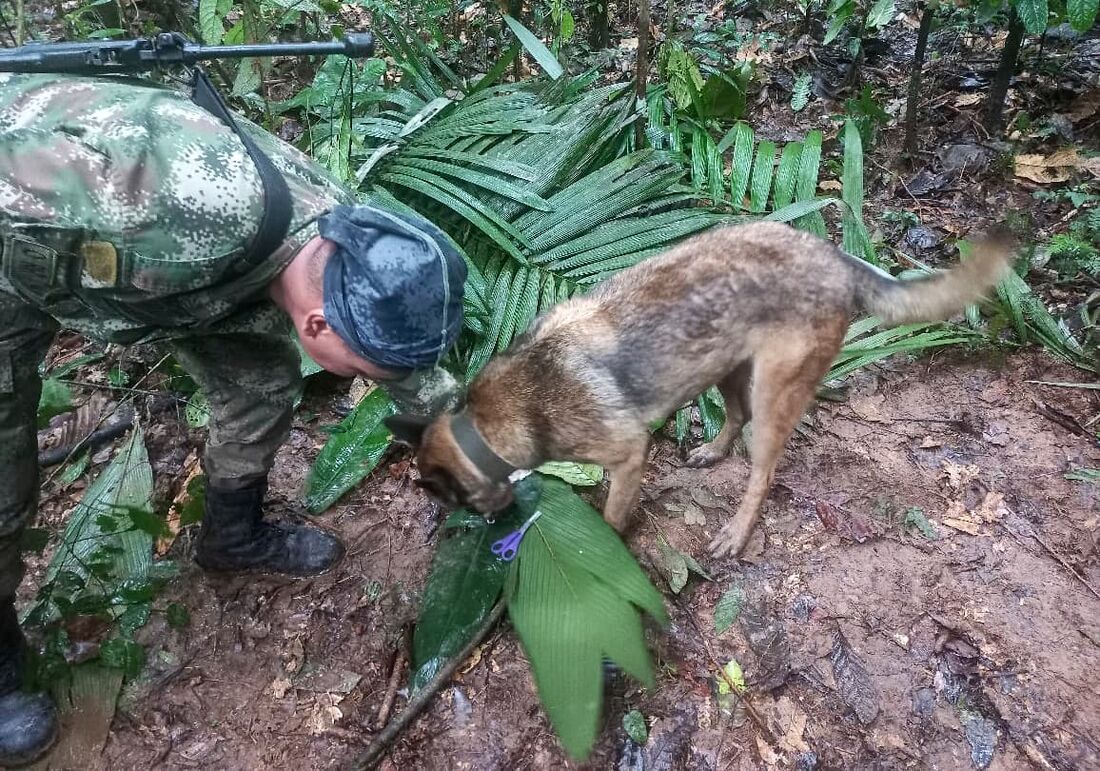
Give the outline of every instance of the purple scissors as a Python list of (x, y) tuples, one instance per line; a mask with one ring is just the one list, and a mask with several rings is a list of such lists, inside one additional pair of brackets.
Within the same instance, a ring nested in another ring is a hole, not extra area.
[(516, 557), (520, 543), (529, 527), (541, 516), (542, 512), (536, 510), (532, 516), (525, 522), (519, 530), (514, 531), (505, 537), (492, 544), (491, 551), (501, 559), (505, 561), (511, 561)]

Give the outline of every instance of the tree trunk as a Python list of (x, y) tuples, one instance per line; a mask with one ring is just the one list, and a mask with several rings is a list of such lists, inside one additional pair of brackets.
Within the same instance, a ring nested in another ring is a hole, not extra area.
[[(650, 4), (649, 0), (639, 0), (638, 21), (638, 44), (636, 62), (636, 94), (639, 101), (644, 104), (647, 94), (649, 59)], [(636, 149), (640, 149), (644, 144), (646, 123), (646, 116), (644, 112), (635, 125), (635, 143)]]
[(923, 65), (925, 60), (927, 44), (934, 15), (934, 7), (929, 3), (922, 3), (922, 11), (915, 53), (911, 68), (906, 106), (905, 123), (904, 153), (912, 159), (917, 149), (917, 112), (921, 86)]
[(609, 0), (587, 0), (586, 6), (590, 29), (589, 43), (594, 50), (601, 50), (609, 47)]
[(1004, 122), (1004, 110), (1008, 87), (1016, 67), (1019, 52), (1025, 31), (1024, 27), (1013, 6), (1009, 9), (1009, 27), (1008, 34), (997, 71), (988, 96), (986, 108), (986, 129), (992, 134), (999, 134)]

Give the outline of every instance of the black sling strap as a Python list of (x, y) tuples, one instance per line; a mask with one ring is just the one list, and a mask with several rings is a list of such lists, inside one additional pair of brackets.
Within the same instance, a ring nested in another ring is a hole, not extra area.
[(227, 124), (241, 140), (256, 167), (260, 177), (264, 195), (264, 208), (258, 231), (245, 253), (241, 273), (259, 266), (277, 250), (285, 241), (291, 221), (292, 207), (289, 189), (283, 176), (275, 167), (271, 160), (256, 144), (250, 136), (239, 127), (222, 97), (201, 67), (195, 67), (192, 85), (192, 101)]

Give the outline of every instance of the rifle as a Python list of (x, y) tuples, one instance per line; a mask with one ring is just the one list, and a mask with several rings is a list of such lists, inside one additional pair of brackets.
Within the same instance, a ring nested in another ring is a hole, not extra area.
[(374, 53), (374, 37), (369, 33), (348, 33), (341, 41), (210, 46), (195, 44), (179, 32), (164, 32), (150, 38), (113, 41), (94, 41), (55, 43), (32, 42), (16, 48), (0, 48), (0, 72), (55, 73), (86, 75), (141, 72), (174, 65), (194, 65), (202, 61), (214, 59), (235, 59), (256, 57), (342, 54), (352, 58), (369, 57)]
[(310, 55), (343, 54), (349, 57), (367, 57), (374, 53), (374, 39), (370, 33), (348, 33), (342, 41), (331, 42), (210, 46), (196, 45), (179, 32), (165, 32), (146, 39), (57, 43), (30, 43), (21, 47), (0, 49), (0, 72), (33, 73), (52, 73), (83, 76), (110, 75), (144, 72), (170, 66), (189, 66), (191, 70), (191, 100), (222, 121), (238, 136), (256, 167), (264, 191), (265, 205), (259, 228), (240, 264), (240, 270), (246, 271), (261, 263), (283, 243), (291, 221), (292, 203), (287, 183), (270, 159), (247, 132), (243, 131), (199, 62), (210, 59), (234, 59), (283, 55)]

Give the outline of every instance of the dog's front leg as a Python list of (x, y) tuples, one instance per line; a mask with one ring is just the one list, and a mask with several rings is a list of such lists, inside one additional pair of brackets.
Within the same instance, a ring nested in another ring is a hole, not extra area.
[(629, 522), (629, 515), (637, 500), (648, 454), (648, 439), (640, 445), (637, 451), (630, 454), (626, 460), (609, 467), (610, 489), (604, 508), (604, 519), (619, 533), (623, 533)]

